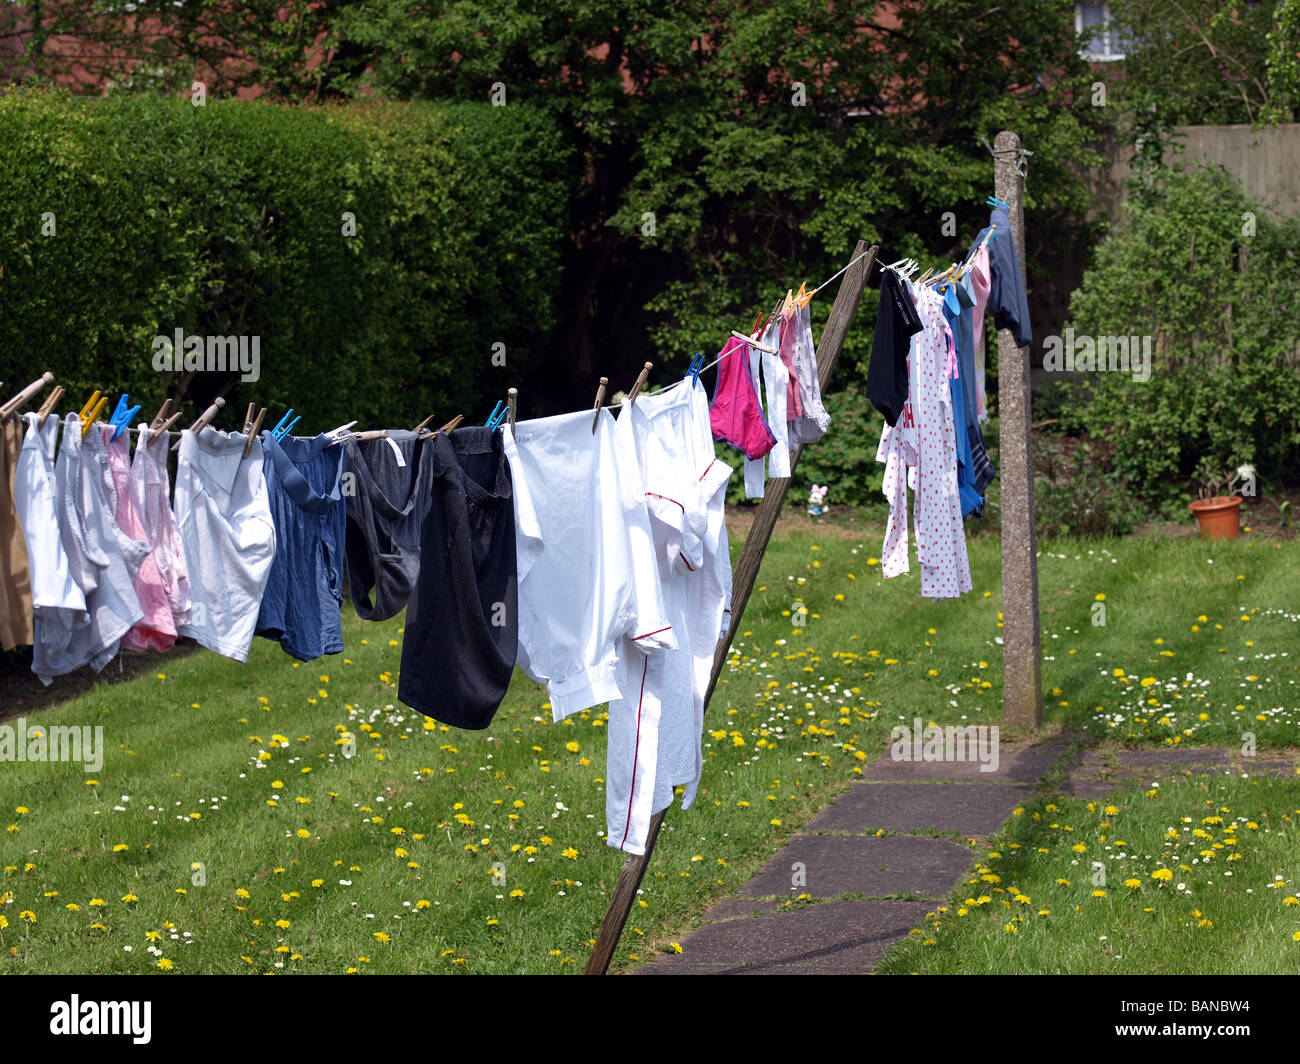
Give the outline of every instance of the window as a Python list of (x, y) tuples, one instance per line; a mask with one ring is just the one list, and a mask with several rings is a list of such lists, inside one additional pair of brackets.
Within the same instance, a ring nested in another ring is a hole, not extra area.
[(1112, 61), (1123, 59), (1127, 53), (1125, 35), (1112, 23), (1109, 4), (1085, 3), (1075, 3), (1076, 34), (1085, 38), (1081, 44), (1080, 54), (1086, 61)]

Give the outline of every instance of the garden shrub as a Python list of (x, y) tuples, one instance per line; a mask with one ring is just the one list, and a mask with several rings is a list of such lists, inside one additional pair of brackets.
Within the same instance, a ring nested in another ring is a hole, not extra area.
[(1129, 222), (1106, 239), (1070, 303), (1071, 323), (1077, 335), (1151, 337), (1150, 379), (1142, 382), (1123, 372), (1097, 372), (1065, 390), (1078, 408), (1083, 429), (1092, 440), (1115, 443), (1114, 467), (1135, 494), (1152, 503), (1195, 494), (1194, 471), (1205, 454), (1221, 469), (1251, 462), (1265, 483), (1300, 469), (1300, 315), (1296, 314), (1295, 280), (1300, 262), (1300, 217), (1275, 217), (1245, 196), (1238, 182), (1221, 168), (1166, 171), (1162, 186), (1129, 209)]

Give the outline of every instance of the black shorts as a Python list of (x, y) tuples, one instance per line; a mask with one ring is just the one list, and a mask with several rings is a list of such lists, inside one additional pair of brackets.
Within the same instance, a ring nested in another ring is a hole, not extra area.
[(408, 607), (397, 696), (403, 703), (444, 724), (475, 730), (487, 728), (506, 693), (516, 661), (518, 645), (516, 538), (511, 476), (501, 433), (481, 427), (467, 427), (433, 437), (434, 465), (428, 509), (422, 525), (419, 575)]

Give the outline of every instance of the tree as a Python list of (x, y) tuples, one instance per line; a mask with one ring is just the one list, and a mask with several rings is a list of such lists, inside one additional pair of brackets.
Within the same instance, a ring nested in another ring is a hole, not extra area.
[(1115, 0), (1109, 5), (1112, 21), (1127, 39), (1127, 56), (1121, 65), (1125, 86), (1135, 99), (1157, 99), (1167, 122), (1184, 125), (1293, 121), (1300, 99), (1296, 65), (1300, 62), (1300, 17), (1296, 0), (1262, 3), (1239, 0), (1182, 0), (1154, 5), (1143, 0)]

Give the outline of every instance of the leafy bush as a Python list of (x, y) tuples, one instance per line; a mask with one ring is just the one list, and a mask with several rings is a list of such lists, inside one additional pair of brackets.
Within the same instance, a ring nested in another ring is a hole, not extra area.
[(884, 506), (882, 491), (884, 467), (875, 457), (884, 423), (883, 418), (865, 396), (862, 387), (852, 384), (843, 389), (826, 395), (823, 402), (832, 419), (830, 428), (820, 442), (804, 447), (791, 486), (791, 498), (803, 508), (807, 505), (809, 491), (813, 483), (828, 485), (827, 505)]
[(1097, 443), (1048, 435), (1035, 435), (1034, 443), (1036, 528), (1040, 536), (1064, 536), (1095, 537), (1127, 534), (1135, 526), (1142, 513), (1140, 506), (1131, 498), (1113, 468), (1113, 458), (1117, 448), (1114, 442)]
[[(884, 421), (856, 384), (823, 396), (823, 403), (832, 420), (827, 434), (816, 444), (805, 447), (799, 459), (787, 497), (787, 504), (802, 509), (807, 507), (811, 485), (815, 483), (829, 486), (825, 504), (833, 506), (885, 505), (881, 493), (884, 465), (874, 460)], [(728, 485), (727, 500), (730, 504), (745, 502), (743, 471), (744, 455), (727, 443), (715, 443), (717, 457), (731, 465), (735, 471)]]
[(1300, 469), (1300, 317), (1295, 312), (1295, 279), (1300, 261), (1300, 217), (1275, 218), (1245, 197), (1237, 181), (1221, 169), (1177, 170), (1167, 171), (1163, 186), (1138, 206), (1130, 206), (1130, 223), (1107, 238), (1071, 301), (1072, 325), (1078, 335), (1150, 337), (1151, 378), (1143, 383), (1124, 373), (1100, 372), (1066, 391), (1078, 406), (1082, 426), (1093, 440), (1115, 442), (1115, 469), (1141, 498), (1157, 503), (1195, 491), (1190, 479), (1203, 454), (1223, 468), (1251, 462), (1265, 481)]
[[(476, 417), (508, 383), (491, 361), (493, 342), (504, 343), (512, 373), (526, 365), (536, 334), (550, 327), (561, 276), (559, 250), (567, 209), (566, 155), (556, 126), (522, 104), (506, 109), (474, 104), (292, 108), (219, 99), (202, 106), (150, 97), (76, 98), (50, 90), (0, 93), (0, 379), (22, 385), (47, 368), (70, 391), (65, 406), (75, 408), (92, 389), (130, 393), (150, 417), (170, 385), (199, 410), (224, 388), (232, 411), (217, 422), (228, 428), (250, 400), (268, 406), (276, 419), (290, 405), (303, 413), (302, 431), (320, 431), (356, 417), (366, 426), (413, 423), (430, 413)], [(232, 374), (166, 375), (154, 371), (152, 339), (179, 328), (187, 335), (259, 337), (261, 380), (240, 384)]]

